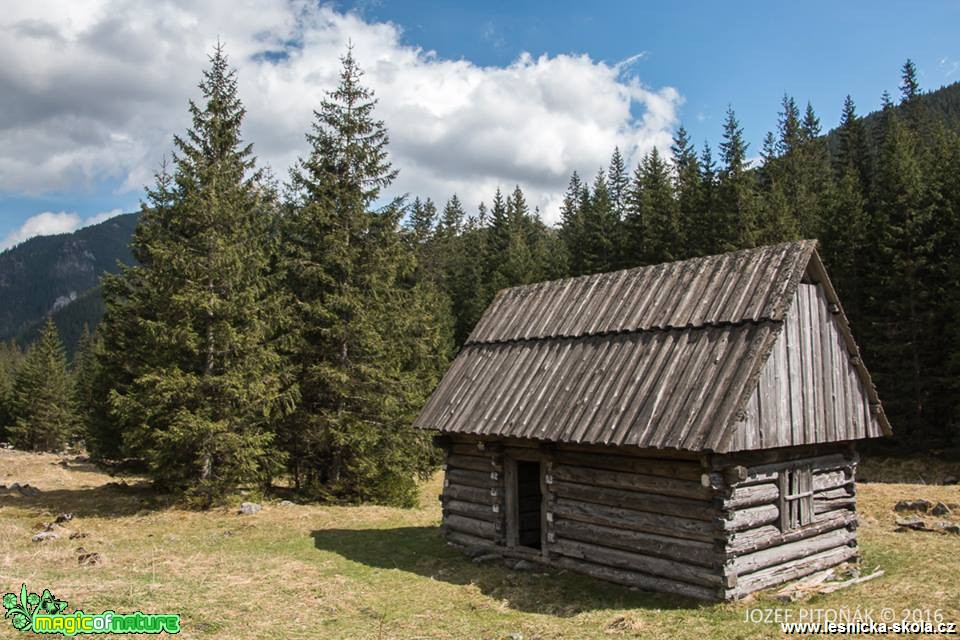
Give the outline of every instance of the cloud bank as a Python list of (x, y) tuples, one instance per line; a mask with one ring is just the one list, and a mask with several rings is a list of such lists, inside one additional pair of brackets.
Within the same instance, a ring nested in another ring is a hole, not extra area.
[[(244, 132), (262, 161), (272, 166), (279, 178), (306, 148), (304, 137), (325, 91), (335, 87), (342, 53), (349, 42), (380, 102), (377, 113), (390, 130), (392, 162), (401, 171), (393, 192), (429, 196), (441, 202), (456, 192), (472, 209), (500, 186), (508, 190), (518, 183), (548, 221), (555, 221), (562, 192), (573, 169), (590, 176), (607, 162), (615, 145), (633, 162), (654, 146), (666, 152), (682, 98), (674, 87), (648, 88), (633, 72), (635, 59), (608, 64), (585, 55), (534, 56), (523, 52), (507, 67), (480, 66), (466, 60), (449, 60), (402, 41), (402, 29), (393, 23), (378, 23), (316, 3), (286, 0), (189, 2), (185, 1), (90, 0), (10, 4), (0, 23), (0, 159), (0, 191), (28, 195), (92, 187), (107, 180), (120, 182), (122, 191), (136, 192), (149, 182), (163, 155), (171, 149), (171, 136), (188, 127), (187, 100), (198, 97), (197, 81), (218, 35), (239, 72), (240, 93), (248, 112)], [(45, 213), (33, 228), (54, 228), (72, 214)]]

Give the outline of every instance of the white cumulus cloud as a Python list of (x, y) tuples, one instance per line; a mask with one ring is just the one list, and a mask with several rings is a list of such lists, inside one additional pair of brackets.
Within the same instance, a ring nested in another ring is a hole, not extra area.
[(401, 173), (393, 191), (433, 197), (441, 201), (455, 192), (472, 208), (499, 186), (508, 189), (519, 183), (550, 220), (554, 220), (560, 196), (573, 169), (592, 177), (617, 144), (631, 163), (654, 146), (666, 152), (682, 98), (674, 87), (648, 87), (634, 74), (636, 60), (605, 62), (582, 55), (533, 55), (522, 52), (507, 66), (480, 66), (469, 61), (444, 59), (433, 52), (402, 42), (402, 28), (303, 0), (265, 0), (258, 2), (168, 0), (164, 2), (128, 0), (39, 1), (8, 5), (0, 22), (0, 166), (0, 191), (28, 194), (87, 187), (106, 178), (119, 181), (125, 191), (137, 191), (149, 182), (162, 156), (171, 149), (171, 136), (187, 127), (186, 100), (199, 97), (196, 82), (218, 35), (225, 43), (232, 63), (238, 68), (241, 95), (247, 109), (245, 134), (259, 156), (281, 177), (305, 148), (304, 135), (325, 92), (336, 86), (339, 58), (350, 41), (369, 85), (380, 100), (377, 114), (390, 129), (392, 161)]
[(74, 212), (43, 212), (30, 217), (21, 226), (7, 234), (0, 243), (0, 251), (5, 250), (36, 236), (54, 235), (72, 232), (80, 228), (100, 223), (123, 213), (122, 209), (116, 209), (84, 218)]

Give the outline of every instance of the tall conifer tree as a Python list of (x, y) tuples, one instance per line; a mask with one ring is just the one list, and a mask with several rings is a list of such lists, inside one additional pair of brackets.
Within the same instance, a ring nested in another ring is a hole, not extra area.
[(629, 176), (622, 156), (618, 147), (616, 146), (612, 155), (607, 173), (607, 185), (611, 204), (618, 220), (622, 220), (625, 208), (627, 190), (629, 185)]
[(718, 201), (719, 223), (716, 231), (719, 251), (727, 251), (754, 246), (754, 176), (749, 170), (746, 156), (748, 145), (743, 137), (743, 130), (731, 106), (727, 111), (723, 129), (723, 138), (720, 147), (723, 166), (719, 176), (718, 193)]
[(584, 273), (584, 246), (582, 242), (583, 230), (583, 208), (585, 187), (578, 173), (574, 171), (571, 176), (560, 207), (560, 222), (559, 237), (565, 249), (571, 274), (580, 275)]
[(434, 470), (437, 458), (428, 436), (409, 425), (445, 366), (450, 346), (449, 312), (433, 287), (410, 280), (417, 261), (399, 234), (401, 202), (395, 199), (379, 210), (373, 207), (397, 174), (387, 158), (388, 132), (374, 116), (375, 98), (361, 82), (363, 75), (350, 49), (343, 58), (338, 86), (322, 101), (308, 137), (310, 152), (291, 173), (292, 202), (286, 224), (287, 286), (292, 295), (293, 318), (288, 359), (296, 373), (301, 400), (295, 413), (284, 422), (283, 441), (298, 488), (312, 497), (411, 505), (416, 497), (416, 480)]
[(582, 205), (582, 234), (581, 238), (584, 273), (597, 273), (615, 269), (620, 263), (619, 221), (611, 197), (604, 171), (600, 169), (594, 181), (592, 191)]
[[(103, 280), (107, 311), (100, 329), (104, 342), (99, 393), (109, 404), (100, 415), (120, 428), (125, 454), (145, 457), (152, 478), (164, 488), (186, 492), (199, 506), (211, 505), (239, 485), (268, 481), (279, 469), (280, 456), (273, 443), (276, 417), (291, 405), (279, 358), (271, 343), (282, 306), (273, 281), (271, 257), (274, 204), (273, 190), (265, 175), (256, 166), (251, 146), (242, 140), (241, 129), (245, 111), (238, 96), (236, 73), (229, 66), (222, 45), (218, 44), (200, 83), (202, 102), (188, 104), (192, 123), (185, 137), (175, 136), (172, 174), (163, 169), (148, 194), (131, 247), (137, 264)], [(115, 439), (102, 425), (91, 441), (103, 443)]]
[(702, 250), (699, 240), (710, 231), (702, 228), (706, 221), (703, 199), (703, 187), (700, 172), (700, 166), (696, 152), (685, 128), (681, 125), (674, 136), (671, 151), (674, 170), (674, 181), (680, 226), (683, 231), (683, 253), (687, 256), (698, 256)]
[(11, 408), (11, 423), (8, 429), (8, 437), (14, 446), (21, 449), (56, 452), (62, 450), (75, 435), (77, 420), (72, 379), (68, 371), (65, 351), (56, 327), (49, 317), (38, 338), (28, 349), (26, 355), (18, 368), (14, 381)]
[(642, 166), (642, 189), (643, 209), (646, 213), (646, 252), (643, 262), (652, 263), (671, 261), (684, 257), (684, 246), (678, 210), (668, 167), (655, 147), (645, 157)]

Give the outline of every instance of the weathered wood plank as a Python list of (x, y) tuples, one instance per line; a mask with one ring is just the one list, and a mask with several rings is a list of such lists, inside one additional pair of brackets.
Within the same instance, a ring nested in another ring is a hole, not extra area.
[(821, 501), (830, 500), (840, 498), (848, 498), (854, 495), (854, 487), (852, 483), (844, 486), (828, 489), (816, 492), (814, 495), (814, 501), (820, 500)]
[(789, 381), (789, 365), (787, 349), (787, 331), (785, 325), (781, 331), (774, 352), (774, 368), (776, 404), (777, 417), (776, 422), (776, 441), (781, 446), (788, 446), (792, 444), (791, 439), (792, 426), (791, 421), (791, 403)]
[(802, 390), (800, 327), (797, 308), (799, 296), (795, 294), (791, 310), (787, 314), (785, 322), (785, 336), (787, 343), (788, 376), (790, 411), (790, 445), (796, 445), (805, 443), (804, 432), (803, 389)]
[(457, 484), (489, 489), (497, 485), (496, 481), (492, 479), (490, 472), (483, 472), (472, 470), (467, 470), (452, 468), (448, 468), (445, 472), (445, 476), (451, 485)]
[(491, 452), (479, 449), (475, 443), (464, 443), (454, 441), (449, 447), (449, 451), (451, 454), (467, 456), (489, 457)]
[(822, 334), (822, 322), (818, 299), (817, 288), (814, 284), (808, 292), (809, 298), (811, 322), (811, 334), (813, 347), (811, 364), (813, 368), (816, 414), (816, 436), (814, 441), (821, 442), (828, 440), (826, 430), (828, 422), (826, 388), (823, 376), (824, 366), (824, 356)]
[(842, 498), (828, 499), (820, 499), (815, 495), (813, 500), (814, 514), (820, 514), (842, 508), (855, 508), (856, 498), (852, 496)]
[(856, 533), (843, 527), (815, 536), (739, 556), (728, 566), (727, 570), (739, 576), (747, 574), (834, 548), (847, 545), (856, 540)]
[(786, 467), (795, 466), (809, 466), (817, 472), (825, 472), (831, 470), (841, 469), (849, 467), (849, 462), (843, 453), (834, 453), (820, 456), (796, 458), (748, 467), (747, 477), (744, 481), (735, 483), (734, 486), (742, 486), (775, 481), (780, 470)]
[(553, 530), (556, 537), (593, 543), (601, 542), (606, 546), (660, 557), (678, 559), (707, 567), (719, 566), (722, 561), (722, 555), (714, 543), (622, 529), (561, 518), (557, 518), (553, 524)]
[(557, 497), (552, 513), (554, 518), (566, 518), (618, 528), (705, 541), (712, 541), (718, 533), (713, 523), (698, 520), (644, 512), (621, 508), (582, 502)]
[(517, 473), (516, 460), (512, 458), (505, 459), (504, 480), (504, 487), (505, 525), (506, 529), (505, 534), (505, 541), (508, 546), (512, 547), (517, 545), (519, 541), (518, 523), (519, 517), (519, 498), (517, 494)]
[(445, 537), (447, 541), (458, 545), (462, 547), (480, 547), (487, 548), (493, 551), (497, 549), (496, 545), (489, 540), (484, 538), (475, 536), (448, 528), (445, 528)]
[(479, 471), (488, 473), (492, 471), (500, 470), (500, 465), (494, 463), (493, 457), (468, 456), (455, 454), (451, 454), (446, 457), (446, 464), (448, 468), (454, 468)]
[(563, 556), (623, 569), (705, 586), (721, 586), (723, 579), (719, 571), (674, 560), (664, 559), (583, 542), (560, 539), (550, 549)]
[(807, 443), (816, 442), (816, 426), (817, 418), (816, 414), (815, 391), (813, 372), (813, 347), (809, 298), (809, 289), (802, 285), (798, 289), (797, 305), (800, 341), (801, 375), (801, 394), (804, 417), (803, 441)]
[(721, 597), (717, 589), (694, 585), (674, 580), (649, 575), (633, 571), (624, 570), (562, 556), (557, 556), (554, 561), (555, 565), (580, 573), (607, 581), (651, 591), (671, 593), (704, 601), (716, 601)]
[(843, 546), (818, 553), (746, 575), (738, 576), (737, 585), (737, 593), (742, 595), (804, 576), (836, 565), (856, 556), (858, 552), (855, 547)]
[(735, 464), (748, 466), (756, 466), (774, 463), (787, 462), (793, 460), (814, 458), (837, 453), (845, 453), (848, 448), (846, 443), (817, 443), (800, 446), (786, 448), (763, 450), (755, 450), (729, 453), (715, 454), (710, 460), (713, 468), (721, 468)]
[[(775, 392), (775, 375), (773, 359), (773, 353), (761, 370), (759, 381), (759, 422), (760, 426), (759, 437), (756, 447), (761, 448), (777, 446), (776, 437), (776, 425), (778, 417), (777, 396)], [(775, 345), (773, 352), (777, 351)]]
[(786, 532), (781, 532), (778, 526), (766, 525), (754, 529), (733, 533), (728, 541), (726, 551), (728, 558), (754, 551), (811, 537), (832, 530), (844, 527), (854, 526), (857, 521), (856, 513), (848, 509), (841, 509), (830, 512), (826, 512), (815, 518), (814, 523)]
[(444, 488), (443, 493), (444, 498), (466, 501), (486, 505), (490, 505), (500, 502), (500, 496), (495, 496), (491, 494), (491, 489), (464, 485), (450, 484)]
[(721, 521), (721, 525), (724, 531), (739, 531), (753, 528), (776, 521), (779, 517), (780, 512), (778, 506), (774, 504), (769, 504), (737, 510), (733, 512), (731, 516)]
[(672, 449), (654, 449), (624, 445), (620, 446), (608, 445), (576, 444), (559, 443), (556, 447), (558, 451), (589, 452), (607, 455), (633, 456), (654, 461), (658, 461), (666, 459), (687, 460), (699, 461), (704, 454), (694, 452)]
[(759, 403), (760, 393), (758, 384), (751, 395), (746, 407), (744, 420), (740, 426), (740, 431), (738, 432), (739, 448), (744, 449), (752, 449), (759, 446), (760, 418), (759, 413)]
[(722, 508), (725, 510), (735, 510), (758, 505), (772, 503), (776, 502), (779, 497), (779, 491), (778, 486), (774, 483), (759, 484), (735, 487), (730, 496), (723, 499)]
[(494, 522), (500, 519), (499, 513), (493, 511), (492, 505), (486, 505), (458, 500), (445, 500), (443, 506), (443, 510), (445, 514), (450, 513), (457, 514), (476, 519), (485, 521)]
[(496, 535), (496, 530), (493, 522), (476, 519), (456, 514), (448, 514), (444, 516), (444, 525), (450, 529), (482, 538), (493, 540)]
[(709, 502), (661, 495), (560, 481), (555, 481), (552, 486), (557, 498), (567, 498), (580, 501), (628, 508), (646, 512), (666, 514), (695, 519), (710, 521), (719, 516), (719, 510)]
[(703, 469), (698, 461), (674, 460), (655, 460), (631, 456), (617, 456), (565, 451), (557, 451), (553, 457), (555, 463), (564, 465), (586, 467), (595, 469), (634, 473), (698, 482)]
[(657, 494), (698, 499), (712, 499), (713, 491), (697, 482), (654, 476), (622, 472), (597, 470), (567, 465), (554, 465), (552, 472), (553, 477), (558, 480), (584, 484), (591, 484), (618, 489), (628, 489)]
[(817, 287), (817, 300), (820, 313), (820, 331), (822, 355), (821, 362), (824, 388), (825, 410), (825, 439), (832, 441), (839, 439), (838, 427), (839, 419), (837, 412), (837, 391), (835, 385), (835, 345), (833, 331), (833, 320), (823, 290)]
[(817, 473), (815, 468), (813, 480), (813, 491), (822, 491), (839, 487), (853, 482), (852, 474), (849, 474), (842, 469), (838, 470)]

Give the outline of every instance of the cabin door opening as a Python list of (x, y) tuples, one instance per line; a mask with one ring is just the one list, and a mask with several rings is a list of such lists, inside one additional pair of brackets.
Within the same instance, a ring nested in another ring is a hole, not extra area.
[(539, 461), (516, 461), (515, 485), (516, 505), (517, 511), (514, 520), (516, 524), (516, 543), (520, 546), (540, 550), (542, 534), (542, 507), (543, 497), (541, 487), (541, 466)]

